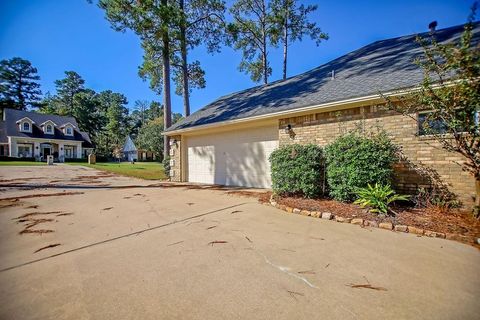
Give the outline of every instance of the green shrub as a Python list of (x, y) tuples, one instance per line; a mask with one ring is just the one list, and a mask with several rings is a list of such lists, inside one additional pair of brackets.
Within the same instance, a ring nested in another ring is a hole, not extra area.
[(358, 199), (354, 203), (359, 205), (364, 208), (366, 207), (370, 208), (370, 212), (383, 214), (387, 214), (389, 209), (388, 209), (390, 204), (395, 201), (407, 201), (409, 198), (409, 196), (396, 194), (390, 185), (381, 185), (377, 183), (373, 186), (369, 184), (366, 188), (359, 188), (356, 192)]
[(324, 179), (324, 165), (323, 152), (321, 147), (312, 144), (306, 145), (293, 144), (293, 145), (282, 146), (273, 152), (270, 157), (272, 182), (272, 188), (275, 193), (283, 195), (301, 195), (310, 198), (320, 195), (323, 191)]
[(383, 131), (369, 136), (362, 135), (358, 132), (354, 131), (338, 138), (325, 149), (327, 179), (331, 197), (340, 201), (352, 201), (356, 199), (355, 191), (359, 188), (364, 188), (371, 184), (377, 183), (383, 185), (390, 185), (393, 172), (393, 163), (397, 161), (397, 148), (391, 141)]

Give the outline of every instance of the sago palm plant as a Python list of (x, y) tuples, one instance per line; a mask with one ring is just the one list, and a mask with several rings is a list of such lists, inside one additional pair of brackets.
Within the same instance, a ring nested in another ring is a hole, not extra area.
[(390, 185), (381, 185), (377, 183), (373, 186), (369, 184), (367, 188), (361, 188), (357, 189), (356, 194), (358, 198), (354, 203), (359, 205), (364, 208), (366, 207), (370, 208), (370, 212), (374, 213), (387, 214), (389, 210), (389, 206), (392, 202), (399, 201), (405, 201), (409, 199), (409, 196), (405, 195), (397, 195)]

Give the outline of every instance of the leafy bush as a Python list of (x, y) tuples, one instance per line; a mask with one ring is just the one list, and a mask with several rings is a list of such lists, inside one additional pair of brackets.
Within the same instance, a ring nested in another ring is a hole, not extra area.
[(338, 138), (325, 148), (327, 181), (330, 189), (330, 195), (335, 199), (341, 201), (354, 201), (356, 196), (355, 192), (360, 188), (364, 188), (371, 184), (377, 183), (383, 185), (390, 185), (393, 172), (393, 163), (397, 161), (397, 148), (391, 141), (384, 132), (381, 132), (367, 136), (355, 131)]
[(369, 184), (366, 188), (359, 188), (356, 192), (358, 199), (354, 203), (359, 205), (363, 207), (370, 207), (370, 212), (375, 213), (387, 214), (389, 209), (388, 208), (391, 203), (395, 201), (407, 201), (409, 198), (409, 196), (396, 194), (390, 185), (381, 185), (377, 183), (373, 186)]
[(322, 148), (314, 144), (306, 145), (293, 144), (293, 145), (282, 146), (273, 152), (270, 157), (271, 166), (272, 188), (275, 193), (285, 195), (302, 195), (309, 198), (317, 196), (323, 192), (324, 178), (324, 161)]

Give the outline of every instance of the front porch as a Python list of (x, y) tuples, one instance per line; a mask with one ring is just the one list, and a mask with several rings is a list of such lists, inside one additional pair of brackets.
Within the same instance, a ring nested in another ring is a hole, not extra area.
[(83, 155), (81, 142), (73, 141), (62, 141), (44, 140), (22, 139), (15, 139), (11, 138), (9, 145), (9, 156), (19, 158), (35, 158), (36, 161), (45, 161), (48, 155), (53, 155), (55, 161), (60, 162), (64, 162), (69, 159), (80, 159)]

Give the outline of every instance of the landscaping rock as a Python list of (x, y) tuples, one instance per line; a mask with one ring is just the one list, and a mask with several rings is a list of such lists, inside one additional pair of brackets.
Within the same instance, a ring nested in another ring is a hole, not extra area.
[(301, 213), (301, 210), (297, 208), (294, 208), (293, 211), (293, 213), (297, 214)]
[(285, 209), (288, 213), (292, 213), (293, 212), (293, 208), (287, 206)]
[(322, 219), (330, 220), (333, 219), (333, 214), (329, 212), (323, 212), (321, 216)]
[(396, 225), (394, 228), (395, 231), (402, 232), (408, 232), (408, 227), (405, 225)]
[(359, 225), (363, 225), (363, 219), (355, 218), (357, 219), (352, 219), (351, 222), (351, 224)]
[(308, 216), (311, 214), (310, 211), (306, 210), (301, 210), (300, 213), (301, 215)]
[(335, 218), (337, 222), (344, 223), (350, 223), (352, 219), (351, 218), (347, 218), (336, 216)]
[(418, 228), (412, 226), (408, 226), (408, 232), (413, 234), (422, 235), (424, 234), (424, 229)]
[(271, 201), (270, 204), (275, 207), (277, 206), (277, 202), (273, 201)]
[(277, 208), (281, 210), (286, 211), (286, 206), (284, 205), (277, 205)]
[(446, 234), (444, 233), (436, 232), (436, 237), (439, 238), (445, 239), (446, 238)]
[(378, 223), (376, 221), (366, 220), (364, 222), (364, 226), (368, 226), (377, 228), (378, 227)]
[(383, 222), (379, 224), (379, 228), (385, 229), (388, 230), (392, 230), (393, 228), (393, 227), (392, 223), (384, 222)]
[(321, 216), (321, 212), (313, 212), (312, 216), (316, 218), (320, 218)]
[(446, 239), (451, 240), (460, 241), (464, 241), (466, 237), (458, 234), (448, 233), (446, 233)]
[(428, 230), (425, 230), (424, 234), (427, 236), (432, 237), (440, 238), (444, 238), (447, 236), (443, 233), (441, 233)]
[(477, 238), (476, 240), (477, 244), (479, 244), (480, 246), (480, 238)]

